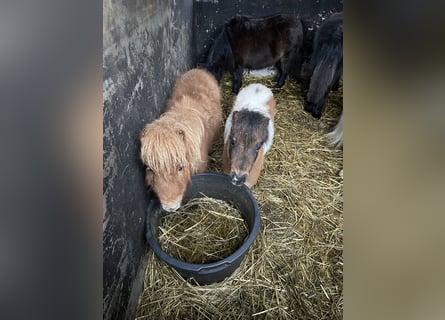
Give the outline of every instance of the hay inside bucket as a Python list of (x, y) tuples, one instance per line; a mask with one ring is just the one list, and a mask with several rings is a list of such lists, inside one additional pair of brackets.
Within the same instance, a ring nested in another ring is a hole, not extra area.
[(221, 200), (206, 197), (191, 200), (174, 213), (166, 215), (161, 222), (159, 238), (159, 244), (164, 251), (177, 259), (185, 262), (198, 264), (209, 263), (221, 260), (227, 257), (242, 245), (248, 234), (247, 226), (239, 211), (225, 202)]
[[(325, 136), (336, 125), (342, 109), (342, 87), (336, 92), (330, 93), (321, 118), (317, 120), (303, 110), (303, 99), (301, 87), (289, 78), (281, 89), (275, 89), (273, 77), (261, 78), (243, 76), (243, 86), (257, 82), (261, 83), (272, 89), (277, 105), (277, 113), (275, 117), (275, 137), (270, 151), (266, 154), (264, 168), (257, 183), (252, 190), (261, 211), (261, 230), (240, 266), (230, 277), (220, 283), (204, 286), (195, 286), (186, 282), (171, 268), (150, 252), (143, 290), (137, 312), (137, 319), (342, 319), (343, 298), (343, 179), (338, 175), (343, 166), (343, 151), (331, 147)], [(226, 74), (221, 82), (224, 122), (231, 110), (236, 96), (231, 93), (231, 77)], [(222, 130), (210, 153), (209, 170), (221, 172), (222, 164), (221, 160), (223, 143)]]

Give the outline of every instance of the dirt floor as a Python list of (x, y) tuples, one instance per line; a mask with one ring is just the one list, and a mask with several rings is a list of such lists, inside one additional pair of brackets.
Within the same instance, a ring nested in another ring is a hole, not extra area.
[[(303, 110), (303, 99), (300, 85), (288, 79), (282, 89), (272, 89), (277, 105), (277, 113), (275, 117), (275, 135), (272, 147), (265, 157), (265, 165), (259, 180), (252, 190), (261, 209), (261, 228), (258, 236), (238, 270), (223, 282), (206, 286), (195, 286), (186, 282), (150, 251), (143, 292), (137, 311), (137, 319), (339, 319), (343, 317), (343, 179), (338, 175), (343, 166), (343, 151), (330, 146), (325, 136), (335, 126), (341, 113), (343, 101), (341, 85), (339, 91), (330, 93), (321, 119), (317, 120)], [(227, 74), (222, 81), (224, 121), (231, 110), (235, 97), (231, 92), (231, 79)], [(219, 139), (215, 144), (210, 155), (209, 171), (221, 172), (222, 130)], [(273, 88), (273, 77), (259, 78), (244, 75), (243, 86), (257, 82)]]

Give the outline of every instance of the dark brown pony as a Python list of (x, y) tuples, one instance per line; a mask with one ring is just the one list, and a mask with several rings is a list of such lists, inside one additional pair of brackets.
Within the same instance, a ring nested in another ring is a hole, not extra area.
[(242, 85), (243, 68), (254, 69), (260, 69), (275, 65), (278, 71), (276, 87), (281, 88), (292, 68), (296, 68), (292, 72), (297, 78), (300, 74), (301, 62), (301, 54), (303, 42), (303, 27), (300, 19), (292, 15), (279, 14), (260, 18), (252, 18), (244, 16), (237, 16), (226, 23), (221, 32), (215, 40), (210, 50), (207, 58), (206, 67), (215, 77), (219, 82), (224, 71), (231, 71), (233, 79), (233, 92), (238, 93)]
[(315, 34), (313, 48), (313, 53), (309, 64), (310, 84), (308, 92), (305, 101), (304, 110), (308, 112), (315, 118), (320, 119), (323, 107), (330, 90), (338, 90), (340, 80), (343, 70), (343, 13), (334, 13), (323, 22)]

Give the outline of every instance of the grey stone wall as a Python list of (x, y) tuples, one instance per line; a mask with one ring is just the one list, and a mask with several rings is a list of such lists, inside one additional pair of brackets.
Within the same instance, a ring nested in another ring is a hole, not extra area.
[(103, 0), (103, 98), (104, 104), (103, 115), (104, 181), (103, 196), (104, 200), (103, 226), (103, 299), (104, 319), (132, 319), (143, 284), (143, 278), (146, 267), (146, 254), (148, 250), (144, 237), (145, 212), (149, 198), (144, 182), (143, 167), (139, 159), (139, 145), (138, 134), (145, 124), (157, 118), (163, 110), (165, 101), (176, 77), (190, 68), (192, 63), (192, 28), (193, 0), (176, 1), (172, 0)]

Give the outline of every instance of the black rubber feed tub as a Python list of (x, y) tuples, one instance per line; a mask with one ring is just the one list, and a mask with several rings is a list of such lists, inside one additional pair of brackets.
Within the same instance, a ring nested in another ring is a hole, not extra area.
[(183, 204), (193, 199), (207, 196), (213, 198), (225, 201), (239, 210), (243, 217), (248, 227), (249, 232), (248, 236), (242, 245), (234, 252), (230, 256), (218, 261), (206, 264), (193, 264), (178, 260), (168, 254), (162, 250), (157, 240), (158, 231), (161, 218), (168, 213), (162, 210), (159, 201), (155, 198), (151, 202), (147, 212), (147, 226), (146, 235), (148, 242), (152, 249), (159, 258), (177, 270), (181, 276), (192, 283), (197, 283), (203, 285), (222, 281), (233, 273), (239, 266), (251, 245), (252, 245), (259, 231), (260, 225), (260, 211), (257, 202), (250, 190), (244, 185), (240, 187), (233, 185), (229, 176), (221, 173), (204, 173), (192, 176), (191, 183), (188, 188), (182, 202)]

